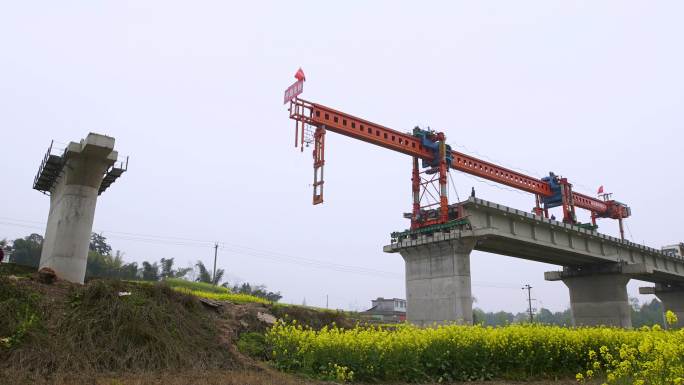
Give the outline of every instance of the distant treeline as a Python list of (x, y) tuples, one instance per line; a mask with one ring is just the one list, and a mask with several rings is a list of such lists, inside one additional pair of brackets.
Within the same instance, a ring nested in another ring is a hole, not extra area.
[[(650, 326), (657, 324), (664, 326), (663, 310), (661, 302), (654, 298), (650, 303), (640, 304), (637, 298), (630, 298), (633, 327)], [(529, 322), (529, 313), (525, 312), (521, 312), (516, 314), (502, 311), (496, 312), (486, 312), (476, 307), (473, 311), (473, 318), (475, 323), (481, 323), (487, 326), (500, 326), (515, 323), (524, 323)], [(568, 326), (572, 325), (571, 313), (570, 309), (560, 312), (553, 312), (545, 308), (541, 308), (533, 317), (533, 322), (538, 323), (563, 326)]]
[[(238, 283), (231, 286), (228, 282), (222, 282), (225, 273), (224, 269), (217, 269), (215, 276), (207, 269), (203, 262), (199, 261), (192, 267), (178, 268), (174, 267), (174, 258), (163, 258), (157, 262), (144, 261), (139, 266), (137, 262), (124, 262), (123, 255), (120, 251), (112, 252), (112, 248), (107, 242), (105, 237), (96, 233), (92, 233), (90, 242), (86, 272), (86, 280), (97, 278), (112, 278), (126, 280), (160, 281), (169, 278), (178, 278), (224, 286), (236, 293), (242, 293), (261, 297), (273, 302), (279, 301), (282, 297), (281, 293), (268, 291), (264, 285), (253, 285), (249, 283)], [(11, 241), (1, 240), (0, 245), (9, 257), (9, 262), (25, 266), (38, 268), (42, 249), (43, 237), (35, 233), (28, 236)]]

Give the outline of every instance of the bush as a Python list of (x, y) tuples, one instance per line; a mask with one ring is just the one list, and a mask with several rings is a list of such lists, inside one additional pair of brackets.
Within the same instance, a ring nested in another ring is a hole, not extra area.
[(266, 339), (264, 335), (260, 333), (254, 332), (249, 332), (241, 334), (237, 344), (237, 347), (240, 352), (254, 358), (261, 359), (267, 359), (267, 350)]
[(25, 288), (20, 287), (16, 281), (12, 281), (4, 277), (0, 277), (0, 348), (10, 349), (19, 345), (29, 331), (40, 325), (40, 318), (38, 312), (38, 295)]

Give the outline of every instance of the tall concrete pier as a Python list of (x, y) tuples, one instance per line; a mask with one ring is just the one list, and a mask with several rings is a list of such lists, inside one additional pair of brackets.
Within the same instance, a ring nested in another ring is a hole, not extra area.
[(62, 153), (56, 152), (51, 144), (34, 181), (34, 189), (50, 195), (50, 208), (40, 262), (40, 267), (48, 267), (54, 270), (59, 278), (83, 284), (86, 270), (87, 257), (94, 218), (97, 199), (127, 168), (127, 163), (117, 163), (118, 154), (114, 149), (115, 138), (91, 133), (87, 137), (79, 142), (70, 142)]
[(458, 239), (403, 248), (398, 250), (405, 262), (407, 303), (407, 320), (415, 325), (428, 326), (434, 323), (454, 322), (472, 324), (472, 300), (470, 270), (470, 254), (474, 245), (473, 240), (462, 240)]
[[(562, 280), (569, 290), (572, 320), (574, 326), (616, 326), (626, 328), (631, 328), (631, 307), (629, 303), (626, 285), (630, 281), (628, 266), (620, 265), (598, 265), (598, 268), (591, 266), (583, 268), (566, 268), (562, 271), (545, 272), (545, 279), (551, 281)], [(623, 267), (628, 271), (622, 272)]]
[(546, 218), (472, 197), (459, 204), (464, 216), (462, 220), (431, 228), (394, 233), (391, 244), (384, 247), (384, 252), (401, 254), (406, 264), (407, 321), (424, 326), (433, 322), (472, 322), (472, 305), (469, 257), (471, 249), (562, 266), (562, 271), (545, 272), (545, 279), (563, 282), (569, 290), (574, 325), (603, 325), (630, 328), (631, 324), (631, 312), (625, 284), (631, 279), (655, 282), (656, 288), (647, 288), (660, 297), (667, 309), (676, 312), (680, 320), (684, 320), (684, 270), (684, 258), (631, 242), (604, 235), (592, 230)]

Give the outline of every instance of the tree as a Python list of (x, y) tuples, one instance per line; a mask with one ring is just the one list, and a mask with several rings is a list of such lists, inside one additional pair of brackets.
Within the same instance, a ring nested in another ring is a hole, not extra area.
[(652, 326), (657, 324), (664, 327), (664, 318), (663, 314), (664, 310), (661, 302), (655, 298), (649, 303), (645, 303), (637, 307), (637, 309), (632, 308), (632, 324), (635, 329), (642, 326)]
[(215, 277), (212, 278), (212, 275), (201, 261), (198, 261), (196, 265), (195, 265), (198, 271), (198, 276), (196, 281), (201, 282), (209, 283), (214, 285), (218, 285), (221, 281), (225, 273), (224, 269), (217, 269)]
[(571, 312), (569, 308), (562, 312), (552, 312), (545, 308), (541, 308), (539, 312), (536, 316), (535, 321), (539, 323), (563, 326), (572, 326), (572, 321)]
[(10, 248), (10, 257), (8, 261), (21, 265), (38, 268), (40, 263), (40, 259), (42, 248), (43, 237), (38, 234), (34, 233), (24, 238), (15, 239)]
[[(278, 302), (283, 296), (278, 292), (272, 292), (267, 290), (265, 285), (260, 285), (252, 286), (248, 283), (244, 283), (240, 285), (234, 285), (231, 290), (232, 292), (237, 293), (246, 294), (266, 299), (272, 302)], [(227, 283), (223, 286), (228, 287)]]
[(132, 263), (127, 263), (122, 266), (119, 270), (119, 276), (118, 278), (129, 280), (134, 280), (138, 278), (138, 274), (139, 270), (138, 265), (136, 262), (130, 262)]
[(99, 234), (93, 232), (91, 235), (91, 239), (89, 249), (98, 253), (101, 255), (110, 255), (112, 249), (110, 245), (106, 241), (106, 237)]
[(173, 267), (174, 262), (174, 258), (167, 259), (163, 258), (160, 261), (160, 269), (161, 267), (160, 277), (161, 279), (174, 278), (182, 278), (193, 269), (191, 268), (179, 268), (174, 270)]
[(136, 262), (124, 264), (121, 255), (122, 255), (119, 251), (114, 255), (104, 255), (92, 250), (88, 254), (88, 258), (86, 270), (86, 278), (115, 278), (129, 280), (133, 280), (137, 278), (138, 267)]
[(91, 278), (97, 277), (102, 278), (113, 278), (116, 272), (123, 264), (120, 257), (113, 257), (110, 255), (103, 255), (96, 251), (91, 249), (88, 254), (86, 269), (86, 277)]
[(148, 281), (158, 281), (160, 274), (159, 269), (159, 265), (155, 262), (151, 264), (145, 260), (142, 264), (142, 279)]
[[(8, 243), (6, 239), (2, 239), (1, 241), (0, 239), (0, 251), (1, 249), (3, 253), (1, 254), (4, 256), (8, 255), (9, 253), (9, 248), (10, 250)], [(4, 258), (6, 257), (2, 257), (4, 262)]]

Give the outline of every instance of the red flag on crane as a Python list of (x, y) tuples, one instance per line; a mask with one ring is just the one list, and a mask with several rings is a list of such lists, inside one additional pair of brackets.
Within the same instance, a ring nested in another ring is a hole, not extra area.
[(305, 81), (306, 80), (305, 75), (301, 67), (297, 70), (297, 71), (295, 75), (294, 76), (297, 80), (301, 81)]
[(605, 186), (601, 185), (598, 190), (597, 194), (599, 195), (604, 193), (604, 187)]

